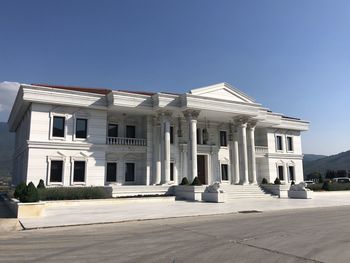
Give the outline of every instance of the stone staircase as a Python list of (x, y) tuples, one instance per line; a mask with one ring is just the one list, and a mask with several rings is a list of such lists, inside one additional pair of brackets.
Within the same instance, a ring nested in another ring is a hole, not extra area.
[(117, 186), (111, 185), (112, 191), (112, 197), (127, 197), (148, 196), (159, 196), (172, 195), (172, 190), (171, 186), (151, 186), (139, 185)]
[(226, 185), (222, 184), (221, 187), (224, 190), (225, 194), (226, 201), (233, 201), (239, 199), (272, 199), (276, 197), (266, 193), (257, 185)]

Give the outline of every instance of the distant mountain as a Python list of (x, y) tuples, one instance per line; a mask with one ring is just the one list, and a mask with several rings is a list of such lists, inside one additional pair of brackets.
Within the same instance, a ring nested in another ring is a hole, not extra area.
[(325, 174), (327, 170), (350, 170), (350, 151), (346, 151), (348, 152), (344, 152), (334, 155), (330, 156), (314, 155), (306, 154), (304, 157), (304, 174), (305, 176), (313, 172), (319, 172), (323, 174), (324, 175)]
[(10, 133), (8, 130), (7, 124), (3, 122), (0, 122), (0, 177), (7, 176), (9, 176), (11, 172), (12, 168), (12, 158), (14, 150), (15, 140), (15, 138), (14, 133)]
[(304, 157), (303, 161), (306, 162), (310, 162), (318, 160), (324, 158), (329, 157), (325, 155), (309, 154), (305, 154)]

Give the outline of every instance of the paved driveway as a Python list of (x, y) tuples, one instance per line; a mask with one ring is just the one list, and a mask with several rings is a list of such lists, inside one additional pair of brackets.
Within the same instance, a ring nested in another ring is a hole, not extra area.
[(101, 225), (32, 230), (16, 232), (10, 234), (0, 235), (0, 262), (6, 262), (162, 262), (218, 262), (266, 262), (270, 263), (277, 262), (285, 263), (292, 262), (349, 262), (350, 254), (350, 207), (338, 207), (280, 211), (273, 211), (254, 214), (237, 214), (169, 219)]
[(248, 210), (269, 211), (292, 209), (338, 206), (350, 205), (350, 191), (346, 192), (330, 193), (316, 193), (315, 198), (307, 200), (303, 199), (280, 199), (276, 198), (266, 199), (247, 199), (226, 203), (209, 203), (180, 201), (172, 202), (164, 202), (112, 204), (104, 205), (99, 204), (93, 205), (80, 205), (60, 207), (51, 207), (46, 209), (46, 215), (40, 218), (26, 219), (21, 219), (21, 222), (27, 229), (34, 228), (73, 225), (118, 222), (137, 220), (166, 218), (177, 217), (220, 214), (235, 213)]

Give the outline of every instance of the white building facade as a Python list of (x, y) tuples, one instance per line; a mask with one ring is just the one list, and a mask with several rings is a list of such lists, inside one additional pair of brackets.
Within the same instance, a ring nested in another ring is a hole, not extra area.
[(10, 130), (16, 133), (16, 145), (14, 159), (13, 183), (30, 182), (37, 184), (41, 178), (49, 186), (61, 186), (150, 185), (177, 185), (186, 176), (190, 182), (196, 177), (204, 184), (210, 184), (217, 181), (227, 184), (258, 184), (265, 178), (271, 183), (277, 178), (286, 183), (303, 181), (301, 132), (308, 130), (309, 122), (271, 112), (242, 92), (225, 83), (195, 89), (183, 94), (156, 93), (93, 89), (70, 87), (22, 84), (18, 92), (8, 123)]

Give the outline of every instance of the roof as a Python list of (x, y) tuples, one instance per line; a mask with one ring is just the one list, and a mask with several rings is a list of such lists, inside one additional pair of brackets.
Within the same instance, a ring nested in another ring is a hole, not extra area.
[(106, 95), (112, 91), (111, 89), (93, 88), (82, 87), (72, 86), (51, 85), (49, 85), (51, 84), (30, 84), (34, 86), (47, 87), (58, 89), (69, 90), (83, 92), (91, 93), (100, 94)]

